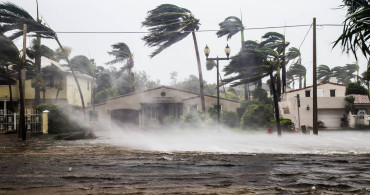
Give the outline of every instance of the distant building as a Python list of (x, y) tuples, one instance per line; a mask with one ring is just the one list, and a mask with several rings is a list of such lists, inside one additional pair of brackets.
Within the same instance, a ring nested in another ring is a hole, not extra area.
[[(166, 118), (170, 117), (175, 120), (179, 119), (181, 115), (185, 115), (192, 112), (202, 111), (200, 95), (197, 93), (164, 86), (156, 88), (124, 95), (107, 99), (105, 103), (95, 105), (95, 109), (97, 113), (98, 120), (110, 123), (115, 123), (123, 125), (131, 125), (143, 127), (155, 126), (163, 123)], [(240, 102), (235, 100), (220, 98), (221, 110), (226, 110), (236, 112), (240, 105)], [(205, 95), (206, 110), (217, 105), (217, 97), (209, 95)], [(94, 108), (90, 106), (87, 111), (92, 111)]]
[[(41, 67), (44, 68), (53, 64), (63, 73), (61, 77), (51, 74), (43, 76), (43, 80), (45, 85), (45, 102), (54, 102), (65, 103), (74, 106), (81, 107), (82, 105), (79, 92), (75, 81), (71, 72), (69, 68), (64, 66), (57, 62), (44, 57), (42, 57), (41, 63)], [(85, 105), (91, 105), (92, 96), (92, 92), (93, 78), (85, 74), (76, 73), (77, 78), (79, 82), (84, 99)], [(10, 100), (10, 96), (8, 84), (7, 82), (0, 82), (0, 109), (5, 110), (9, 108)], [(25, 102), (26, 108), (33, 108), (34, 102), (35, 92), (33, 84), (31, 79), (25, 80)], [(13, 107), (17, 109), (19, 101), (19, 85), (16, 73), (12, 77), (11, 85), (12, 91)], [(40, 91), (40, 95), (41, 103), (43, 100), (43, 93), (44, 92)], [(58, 93), (58, 97), (56, 101), (57, 92)], [(5, 77), (2, 79), (6, 79)]]
[[(340, 128), (342, 119), (346, 113), (345, 112), (346, 101), (345, 100), (345, 93), (346, 87), (345, 85), (329, 82), (325, 83), (317, 84), (318, 120), (323, 122), (325, 127), (332, 128)], [(281, 116), (287, 118), (291, 119), (293, 123), (295, 123), (296, 127), (299, 127), (299, 125), (313, 126), (313, 104), (313, 87), (309, 86), (304, 88), (293, 90), (287, 91), (281, 102), (279, 102), (279, 105)], [(297, 95), (299, 95), (300, 101), (300, 108), (298, 105)]]

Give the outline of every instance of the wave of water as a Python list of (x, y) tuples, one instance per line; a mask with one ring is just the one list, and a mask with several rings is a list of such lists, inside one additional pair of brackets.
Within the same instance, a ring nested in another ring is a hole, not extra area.
[(280, 138), (275, 134), (269, 134), (259, 131), (241, 131), (225, 129), (210, 129), (187, 129), (145, 130), (113, 130), (97, 134), (102, 137), (101, 141), (107, 143), (124, 147), (129, 149), (149, 151), (168, 152), (196, 152), (219, 153), (226, 153), (230, 154), (241, 153), (251, 154), (260, 153), (287, 154), (365, 154), (370, 153), (370, 131), (320, 131), (318, 135), (306, 135), (298, 133), (284, 133)]

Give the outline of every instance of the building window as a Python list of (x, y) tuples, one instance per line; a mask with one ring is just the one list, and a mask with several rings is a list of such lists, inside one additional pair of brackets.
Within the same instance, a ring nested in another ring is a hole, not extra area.
[(310, 90), (306, 90), (308, 91), (305, 91), (305, 97), (310, 97)]
[[(215, 104), (214, 103), (213, 108), (217, 110), (217, 104)], [(222, 105), (220, 103), (220, 112), (222, 109)]]
[(189, 105), (189, 113), (197, 112), (198, 110), (198, 106), (196, 105)]
[(330, 90), (330, 97), (335, 97), (335, 90)]

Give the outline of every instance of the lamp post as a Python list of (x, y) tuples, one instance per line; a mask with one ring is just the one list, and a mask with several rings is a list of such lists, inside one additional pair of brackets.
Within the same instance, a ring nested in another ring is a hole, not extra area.
[(215, 58), (209, 58), (210, 50), (207, 44), (204, 50), (205, 56), (206, 54), (206, 59), (207, 61), (216, 60), (217, 64), (216, 62), (217, 76), (216, 75), (217, 79), (217, 108), (218, 124), (220, 121), (220, 110), (219, 93), (219, 60), (227, 60), (231, 59), (229, 58), (231, 51), (231, 50), (227, 43), (227, 46), (225, 48), (225, 53), (227, 57), (228, 58), (219, 58), (218, 56)]

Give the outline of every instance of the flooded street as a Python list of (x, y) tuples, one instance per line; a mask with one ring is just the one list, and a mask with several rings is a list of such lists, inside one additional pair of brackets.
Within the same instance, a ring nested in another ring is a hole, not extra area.
[(49, 137), (39, 136), (31, 137), (25, 144), (13, 135), (0, 135), (0, 194), (44, 194), (71, 193), (75, 194), (130, 193), (184, 194), (189, 193), (212, 194), (308, 194), (370, 194), (370, 153), (357, 154), (353, 153), (341, 154), (298, 154), (238, 153), (234, 154), (202, 152), (164, 152), (137, 150), (113, 144), (109, 144), (105, 138), (99, 138), (95, 140), (67, 141), (55, 141)]

